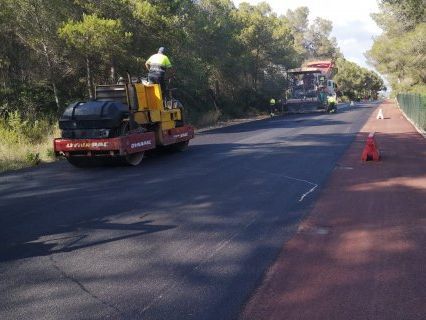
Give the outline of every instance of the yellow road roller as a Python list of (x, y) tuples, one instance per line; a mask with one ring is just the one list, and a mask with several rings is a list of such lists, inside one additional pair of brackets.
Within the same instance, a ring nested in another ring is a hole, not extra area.
[(184, 123), (183, 106), (178, 100), (172, 98), (163, 99), (160, 84), (154, 84), (130, 78), (124, 83), (97, 86), (95, 99), (91, 101), (73, 103), (68, 106), (59, 120), (59, 127), (61, 131), (61, 138), (54, 139), (54, 151), (57, 156), (64, 156), (72, 165), (80, 167), (94, 165), (107, 162), (119, 162), (134, 166), (140, 164), (146, 151), (165, 146), (177, 150), (183, 150), (187, 148), (190, 140), (194, 137), (194, 128)]

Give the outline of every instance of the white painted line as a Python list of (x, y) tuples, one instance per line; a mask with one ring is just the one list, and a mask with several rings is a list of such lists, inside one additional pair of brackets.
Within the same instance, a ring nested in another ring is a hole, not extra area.
[(261, 170), (255, 169), (257, 170), (250, 169), (251, 171), (255, 171), (261, 174), (269, 174), (274, 176), (275, 177), (282, 177), (288, 179), (306, 183), (307, 184), (311, 186), (313, 186), (308, 191), (301, 195), (301, 196), (298, 201), (298, 202), (302, 202), (305, 198), (307, 196), (311, 193), (315, 191), (315, 190), (319, 185), (313, 182), (307, 180), (301, 179), (294, 177), (286, 175), (273, 173)]
[(307, 192), (300, 197), (299, 202), (302, 202), (305, 197), (309, 194), (313, 192), (318, 186), (319, 185), (316, 185), (313, 187)]
[(318, 184), (314, 183), (313, 182), (302, 179), (297, 178), (285, 175), (279, 175), (285, 178), (302, 182), (306, 183), (313, 186), (312, 188), (305, 193), (300, 197), (299, 202), (302, 202), (306, 196), (313, 192), (318, 186)]

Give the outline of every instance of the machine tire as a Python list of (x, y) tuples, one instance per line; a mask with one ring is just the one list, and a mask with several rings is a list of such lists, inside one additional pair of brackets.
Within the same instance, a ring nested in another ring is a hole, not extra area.
[(130, 166), (138, 166), (142, 161), (144, 156), (144, 152), (140, 152), (136, 153), (130, 154), (124, 157), (124, 163)]
[(179, 142), (174, 144), (171, 146), (172, 150), (176, 152), (180, 152), (184, 151), (188, 148), (189, 142), (190, 141), (182, 141), (184, 142)]
[[(137, 153), (129, 154), (123, 157), (122, 159), (122, 163), (123, 163), (130, 166), (135, 166), (139, 165), (142, 161), (144, 156), (144, 152), (139, 152)], [(123, 136), (128, 134), (130, 130), (130, 123), (128, 122), (123, 122), (120, 129), (120, 135)]]

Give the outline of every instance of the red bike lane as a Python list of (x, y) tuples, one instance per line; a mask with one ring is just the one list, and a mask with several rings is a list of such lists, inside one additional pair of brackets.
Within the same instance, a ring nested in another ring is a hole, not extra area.
[[(261, 284), (247, 303), (240, 317), (241, 320), (284, 319), (328, 320), (335, 319), (401, 319), (405, 320), (426, 319), (426, 141), (405, 118), (392, 101), (386, 101), (373, 111), (372, 115), (338, 164), (310, 214), (301, 224), (296, 235), (286, 243), (276, 261), (267, 272)], [(361, 162), (361, 155), (369, 133), (373, 131), (382, 157), (380, 162)], [(375, 119), (379, 108), (383, 109), (384, 119)]]

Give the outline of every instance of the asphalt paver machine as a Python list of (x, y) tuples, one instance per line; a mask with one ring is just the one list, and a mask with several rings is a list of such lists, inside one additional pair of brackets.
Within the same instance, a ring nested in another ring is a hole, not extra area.
[(301, 68), (291, 69), (287, 71), (287, 74), (289, 82), (289, 89), (287, 93), (287, 108), (292, 112), (315, 110), (323, 110), (328, 111), (328, 97), (333, 97), (335, 102), (336, 96), (336, 85), (332, 79), (337, 70), (333, 61), (329, 60), (323, 61), (311, 61)]

